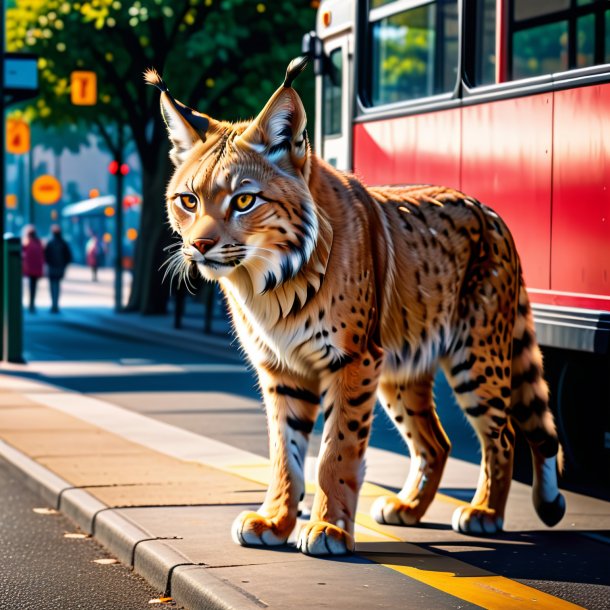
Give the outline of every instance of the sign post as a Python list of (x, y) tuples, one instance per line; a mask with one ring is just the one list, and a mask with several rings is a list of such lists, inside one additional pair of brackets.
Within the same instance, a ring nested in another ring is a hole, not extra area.
[[(4, 15), (4, 2), (0, 7), (0, 154), (0, 237), (4, 237), (5, 225), (4, 221), (5, 201), (5, 162), (4, 158), (5, 142), (5, 107), (10, 104), (32, 98), (38, 95), (38, 59), (37, 55), (18, 53), (4, 53), (5, 44), (4, 35), (5, 30)], [(4, 338), (12, 321), (5, 310), (5, 299), (8, 295), (4, 280), (0, 282), (0, 360), (4, 359), (5, 355)], [(0, 269), (4, 273), (6, 260), (4, 244), (0, 246)]]
[[(5, 114), (4, 107), (5, 87), (4, 83), (5, 79), (4, 72), (5, 25), (4, 16), (4, 1), (0, 7), (0, 114), (0, 217), (0, 236), (3, 240), (5, 229), (4, 215), (5, 216), (4, 202), (5, 188), (5, 155), (4, 151), (5, 133)], [(5, 332), (4, 317), (4, 282), (0, 281), (0, 361), (4, 360), (4, 336)], [(0, 270), (4, 271), (4, 242), (0, 246)]]

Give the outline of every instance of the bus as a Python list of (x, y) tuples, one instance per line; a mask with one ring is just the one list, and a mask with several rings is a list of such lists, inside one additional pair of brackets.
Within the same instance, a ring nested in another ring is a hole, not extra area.
[(574, 480), (595, 479), (608, 489), (610, 468), (610, 2), (600, 0), (322, 0), (317, 13), (316, 30), (304, 36), (303, 50), (313, 56), (316, 79), (315, 147), (322, 157), (337, 168), (355, 172), (367, 185), (438, 184), (453, 187), (479, 199), (504, 217), (517, 243), (534, 312), (538, 338), (543, 349), (552, 402), (565, 455), (567, 475)]

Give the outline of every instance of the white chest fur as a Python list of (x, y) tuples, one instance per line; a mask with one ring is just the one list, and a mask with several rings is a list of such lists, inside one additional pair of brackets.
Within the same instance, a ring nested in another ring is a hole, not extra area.
[(227, 282), (222, 285), (227, 293), (235, 328), (244, 349), (255, 366), (274, 364), (280, 368), (290, 370), (306, 376), (314, 369), (321, 369), (340, 353), (333, 342), (331, 330), (324, 321), (301, 315), (281, 317), (277, 302), (272, 295), (261, 295), (248, 299), (233, 286)]

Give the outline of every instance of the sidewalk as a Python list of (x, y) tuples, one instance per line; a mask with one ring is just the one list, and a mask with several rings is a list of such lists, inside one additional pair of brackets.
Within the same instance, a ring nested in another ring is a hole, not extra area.
[[(151, 340), (179, 348), (188, 341), (189, 349), (216, 356), (221, 351), (223, 357), (242, 363), (238, 343), (233, 336), (229, 320), (224, 314), (224, 305), (219, 297), (215, 307), (211, 333), (204, 333), (204, 306), (189, 296), (186, 303), (181, 329), (174, 329), (173, 300), (170, 301), (170, 314), (143, 316), (137, 313), (115, 312), (114, 289), (114, 271), (105, 267), (98, 271), (98, 282), (92, 282), (90, 270), (85, 266), (71, 265), (62, 284), (61, 319), (69, 324), (98, 332), (103, 326), (108, 333), (118, 333), (122, 336), (131, 336), (139, 340)], [(47, 279), (43, 277), (39, 283), (37, 299), (37, 318), (43, 317), (51, 323), (57, 318), (49, 312), (51, 306)], [(131, 276), (126, 271), (123, 275), (123, 296), (125, 305), (130, 290)], [(23, 287), (26, 333), (29, 314), (27, 310), (27, 290), (25, 282)]]
[[(331, 607), (337, 610), (379, 608), (545, 608), (556, 610), (579, 607), (546, 593), (438, 552), (435, 547), (511, 545), (527, 554), (535, 536), (494, 539), (459, 536), (446, 527), (404, 528), (377, 525), (367, 515), (373, 500), (388, 490), (368, 482), (363, 486), (356, 529), (357, 553), (350, 557), (322, 560), (305, 556), (290, 547), (277, 549), (245, 548), (233, 544), (230, 535), (231, 522), (242, 510), (254, 510), (261, 503), (269, 476), (268, 462), (263, 458), (90, 397), (45, 383), (10, 375), (10, 365), (0, 372), (0, 454), (12, 463), (53, 508), (62, 511), (159, 590), (187, 609), (306, 609)], [(195, 314), (184, 331), (173, 330), (171, 317), (149, 317), (112, 313), (107, 277), (101, 286), (90, 287), (85, 271), (76, 269), (66, 284), (66, 301), (61, 317), (70, 324), (133, 337), (141, 341), (154, 340), (178, 347), (188, 339), (192, 347), (241, 362), (239, 353), (222, 322), (213, 336), (194, 331)], [(569, 513), (564, 525), (565, 533), (591, 528), (584, 519), (596, 522), (596, 529), (610, 529), (607, 503), (579, 496), (579, 509)], [(374, 467), (367, 478), (394, 487), (402, 481), (407, 460), (372, 449)], [(459, 500), (439, 493), (428, 514), (432, 523), (448, 524)], [(452, 482), (475, 477), (479, 467), (455, 461), (447, 469)], [(528, 486), (514, 484), (510, 499), (515, 505), (530, 504)], [(517, 528), (532, 529), (529, 517), (515, 523)], [(38, 316), (48, 316), (42, 298)], [(109, 304), (99, 307), (102, 291)], [(308, 483), (308, 500), (313, 492), (313, 483)], [(79, 293), (78, 307), (71, 307)]]

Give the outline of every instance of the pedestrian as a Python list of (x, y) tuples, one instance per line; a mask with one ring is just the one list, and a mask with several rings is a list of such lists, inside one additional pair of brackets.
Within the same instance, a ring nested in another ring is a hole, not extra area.
[(29, 282), (29, 311), (33, 313), (36, 311), (35, 305), (37, 285), (38, 281), (43, 274), (44, 266), (44, 248), (42, 243), (37, 235), (35, 227), (32, 224), (25, 227), (22, 245), (22, 268), (23, 276), (28, 278)]
[(66, 268), (72, 260), (72, 255), (69, 246), (62, 236), (60, 227), (54, 224), (51, 228), (52, 236), (45, 248), (45, 260), (47, 264), (51, 295), (52, 304), (51, 313), (59, 313), (60, 283), (64, 276)]
[(97, 282), (97, 272), (101, 262), (102, 250), (100, 241), (96, 234), (92, 233), (91, 237), (87, 242), (85, 250), (86, 252), (86, 259), (87, 265), (92, 269), (92, 280)]

